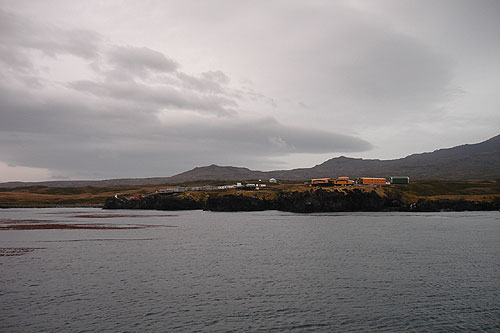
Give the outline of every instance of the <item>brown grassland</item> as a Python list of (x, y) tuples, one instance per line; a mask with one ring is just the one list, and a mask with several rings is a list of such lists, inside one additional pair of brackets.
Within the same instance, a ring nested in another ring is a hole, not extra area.
[[(102, 207), (107, 198), (118, 194), (122, 197), (130, 197), (134, 195), (152, 193), (159, 189), (163, 189), (174, 185), (158, 185), (156, 186), (127, 186), (105, 187), (47, 187), (43, 186), (23, 187), (10, 189), (0, 188), (0, 207), (4, 208), (23, 207)], [(332, 190), (351, 191), (356, 188), (365, 191), (375, 191), (381, 196), (400, 194), (404, 203), (416, 202), (419, 198), (434, 199), (462, 199), (478, 201), (491, 201), (500, 197), (500, 181), (491, 181), (462, 182), (450, 181), (427, 181), (415, 182), (405, 185), (395, 185), (376, 187), (365, 186), (343, 187), (324, 187), (323, 190), (334, 191)], [(197, 191), (183, 192), (182, 196), (202, 199), (211, 195), (240, 194), (254, 197), (271, 199), (276, 197), (281, 190), (287, 192), (317, 190), (317, 187), (312, 188), (306, 185), (294, 183), (283, 183), (278, 185), (272, 184), (267, 184), (267, 188), (263, 190), (243, 190)], [(180, 184), (183, 185), (202, 185), (206, 183), (200, 182), (196, 184)]]

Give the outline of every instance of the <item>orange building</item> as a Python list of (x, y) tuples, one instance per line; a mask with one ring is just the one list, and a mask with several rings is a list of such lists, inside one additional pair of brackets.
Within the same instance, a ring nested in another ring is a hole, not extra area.
[(320, 178), (316, 179), (311, 179), (311, 185), (318, 185), (325, 184), (329, 184), (331, 180), (331, 178)]
[(386, 185), (387, 182), (385, 178), (376, 178), (362, 177), (358, 179), (358, 184), (365, 185)]
[(339, 177), (333, 181), (333, 184), (336, 185), (354, 185), (354, 181), (349, 179), (349, 177)]

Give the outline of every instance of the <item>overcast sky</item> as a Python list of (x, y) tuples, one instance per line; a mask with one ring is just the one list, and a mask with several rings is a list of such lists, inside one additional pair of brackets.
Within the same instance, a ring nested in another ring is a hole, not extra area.
[(390, 159), (452, 146), (483, 141), (500, 133), (500, 0), (345, 1), (216, 1), (67, 1), (0, 0), (0, 181), (31, 181), (61, 179), (98, 179), (132, 177), (170, 176), (194, 167), (212, 164), (241, 166), (262, 170), (310, 167), (336, 156)]

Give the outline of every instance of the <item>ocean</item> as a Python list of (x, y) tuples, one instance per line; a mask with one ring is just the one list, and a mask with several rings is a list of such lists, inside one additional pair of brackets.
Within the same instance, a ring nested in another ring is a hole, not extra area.
[(171, 211), (103, 210), (91, 208), (49, 208), (45, 209), (0, 209), (0, 332), (235, 332), (285, 332), (412, 331), (416, 332), (483, 331), (500, 331), (500, 212), (382, 213), (347, 213), (297, 214), (274, 211), (224, 213), (200, 211)]

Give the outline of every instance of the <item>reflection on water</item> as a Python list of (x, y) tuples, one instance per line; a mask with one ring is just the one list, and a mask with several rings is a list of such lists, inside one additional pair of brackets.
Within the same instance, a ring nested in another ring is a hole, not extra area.
[(177, 331), (181, 332), (260, 331), (468, 331), (475, 330), (498, 331), (500, 327), (500, 221), (498, 212), (408, 214), (403, 213), (294, 214), (280, 212), (220, 213), (197, 211), (169, 212), (147, 211), (108, 211), (80, 209), (24, 209), (0, 210), (0, 226), (51, 224), (74, 226), (83, 225), (109, 228), (83, 229), (56, 228), (43, 230), (0, 229), (0, 331)]

